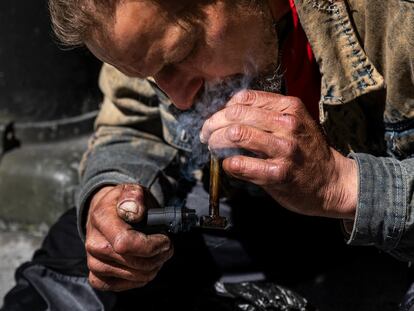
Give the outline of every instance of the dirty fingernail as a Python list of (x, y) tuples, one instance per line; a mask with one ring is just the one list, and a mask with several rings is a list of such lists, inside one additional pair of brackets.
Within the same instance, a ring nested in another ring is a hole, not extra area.
[(124, 201), (126, 202), (122, 202), (119, 206), (119, 210), (120, 209), (127, 213), (131, 213), (138, 214), (139, 210), (139, 208), (137, 204), (135, 202), (131, 201)]

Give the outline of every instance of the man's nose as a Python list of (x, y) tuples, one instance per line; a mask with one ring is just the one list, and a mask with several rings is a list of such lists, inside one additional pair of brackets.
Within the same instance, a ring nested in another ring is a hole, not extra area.
[(169, 68), (162, 71), (156, 75), (154, 77), (157, 84), (169, 97), (177, 108), (181, 110), (187, 110), (191, 108), (199, 91), (203, 87), (204, 81), (202, 78), (192, 76), (185, 73), (176, 68)]

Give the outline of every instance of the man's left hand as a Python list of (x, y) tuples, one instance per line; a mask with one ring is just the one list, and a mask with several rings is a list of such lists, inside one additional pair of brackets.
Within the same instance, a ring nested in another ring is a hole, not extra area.
[(201, 133), (200, 138), (203, 143), (208, 143), (211, 150), (240, 148), (255, 153), (257, 157), (250, 157), (238, 155), (226, 158), (223, 162), (223, 168), (226, 173), (236, 178), (256, 184), (264, 188), (279, 204), (288, 209), (301, 214), (346, 219), (354, 219), (357, 199), (357, 167), (355, 161), (345, 157), (329, 146), (319, 126), (312, 118), (299, 98), (291, 97), (270, 93), (249, 90), (237, 93), (227, 104), (225, 108), (216, 113), (204, 123)]

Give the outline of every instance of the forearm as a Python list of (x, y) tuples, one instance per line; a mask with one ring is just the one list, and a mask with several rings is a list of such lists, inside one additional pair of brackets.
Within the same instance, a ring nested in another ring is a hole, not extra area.
[(136, 130), (130, 128), (114, 127), (100, 127), (91, 142), (90, 149), (85, 156), (82, 167), (84, 167), (81, 177), (81, 186), (78, 198), (78, 213), (79, 227), (81, 234), (83, 234), (86, 214), (87, 214), (88, 204), (92, 195), (101, 188), (108, 185), (115, 185), (129, 183), (134, 184), (138, 184), (150, 190), (160, 205), (164, 204), (169, 194), (167, 178), (162, 171), (172, 162), (176, 154), (176, 150), (166, 144), (161, 140)]
[(96, 130), (90, 142), (89, 147), (83, 158), (80, 168), (81, 184), (78, 200), (78, 216), (79, 228), (82, 236), (90, 199), (98, 190), (105, 186), (129, 183), (142, 185), (150, 190), (161, 205), (165, 202), (167, 182), (163, 182), (163, 170), (175, 156), (176, 151), (165, 143), (162, 134), (162, 125), (160, 111), (161, 102), (149, 82), (142, 79), (134, 79), (127, 77), (111, 66), (104, 64), (100, 76), (99, 85), (104, 95), (104, 100), (99, 114), (95, 124)]

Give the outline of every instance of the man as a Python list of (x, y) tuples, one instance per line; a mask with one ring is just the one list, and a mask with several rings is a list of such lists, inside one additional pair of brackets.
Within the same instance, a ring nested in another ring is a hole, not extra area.
[[(99, 127), (85, 158), (78, 214), (79, 230), (85, 241), (91, 286), (100, 290), (121, 291), (149, 285), (173, 254), (173, 243), (163, 234), (146, 235), (132, 228), (131, 223), (140, 222), (149, 206), (164, 205), (183, 188), (175, 170), (182, 169), (192, 146), (177, 128), (180, 113), (171, 108), (170, 104), (183, 111), (193, 109), (196, 104), (206, 105), (204, 93), (227, 80), (235, 81), (241, 76), (253, 81), (245, 91), (235, 91), (220, 109), (203, 121), (199, 139), (215, 153), (223, 149), (240, 149), (250, 152), (246, 155), (229, 155), (223, 161), (223, 168), (231, 185), (229, 193), (234, 214), (245, 198), (239, 191), (254, 183), (267, 195), (247, 193), (257, 202), (271, 199), (264, 217), (280, 212), (280, 206), (300, 214), (340, 219), (349, 235), (347, 243), (355, 245), (372, 245), (404, 261), (411, 261), (414, 256), (412, 229), (414, 173), (413, 120), (414, 108), (413, 35), (414, 8), (411, 1), (295, 1), (296, 6), (286, 0), (252, 1), (131, 1), (79, 1), (51, 0), (50, 5), (55, 31), (64, 44), (85, 45), (101, 60), (112, 65), (105, 67), (101, 82), (106, 98), (98, 123)], [(272, 247), (268, 241), (279, 237), (270, 223), (263, 231), (257, 230), (255, 250)], [(116, 72), (113, 66), (129, 77), (142, 78), (153, 77), (162, 101), (159, 107), (152, 102), (154, 93), (134, 80)], [(268, 92), (266, 80), (284, 75), (280, 94)], [(312, 229), (304, 224), (292, 222), (301, 237), (289, 237), (298, 244)], [(246, 235), (246, 224), (235, 215), (235, 225), (241, 236)], [(134, 89), (141, 92), (140, 103), (129, 100)], [(273, 259), (259, 267), (270, 272)], [(234, 179), (248, 183), (234, 187)], [(322, 128), (315, 122), (319, 118)]]

